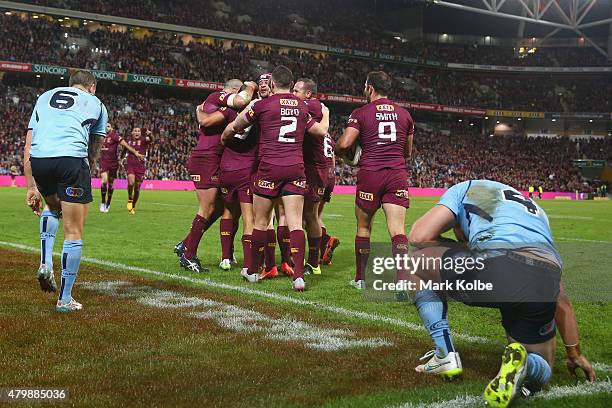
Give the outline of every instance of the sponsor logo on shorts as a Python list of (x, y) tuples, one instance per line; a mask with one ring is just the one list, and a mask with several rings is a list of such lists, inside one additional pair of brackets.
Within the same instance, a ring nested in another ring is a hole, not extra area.
[(193, 182), (200, 182), (201, 180), (201, 176), (199, 175), (190, 175), (191, 178)]
[(275, 183), (270, 181), (260, 179), (260, 180), (257, 181), (257, 186), (261, 188), (268, 189), (274, 189), (275, 187)]
[(548, 323), (540, 328), (539, 333), (542, 336), (544, 336), (550, 333), (554, 330), (555, 326), (555, 323), (553, 319), (552, 321)]
[(317, 194), (322, 196), (323, 194), (324, 196), (325, 191), (326, 190), (322, 187), (319, 187), (317, 191)]
[(374, 195), (375, 194), (366, 192), (360, 191), (359, 191), (359, 198), (366, 201), (374, 201)]
[(296, 99), (287, 99), (281, 98), (279, 102), (281, 106), (286, 106), (297, 107), (298, 105), (298, 100)]
[(368, 254), (370, 253), (370, 249), (367, 249), (361, 248), (357, 251), (361, 254)]
[(376, 105), (377, 112), (378, 111), (394, 111), (395, 109), (394, 105), (388, 104), (383, 104), (379, 105)]
[(306, 181), (304, 180), (300, 180), (302, 181), (293, 181), (292, 184), (300, 188), (306, 189)]
[(220, 188), (221, 193), (225, 195), (226, 194), (228, 194), (228, 189), (223, 187)]
[(79, 187), (68, 187), (67, 186), (66, 191), (67, 196), (71, 197), (76, 198), (82, 197), (84, 194), (84, 189)]
[(220, 181), (219, 180), (219, 176), (218, 175), (214, 175), (210, 177), (211, 181), (216, 182)]
[(402, 198), (409, 199), (409, 191), (407, 190), (397, 190), (395, 194), (397, 195), (395, 196)]

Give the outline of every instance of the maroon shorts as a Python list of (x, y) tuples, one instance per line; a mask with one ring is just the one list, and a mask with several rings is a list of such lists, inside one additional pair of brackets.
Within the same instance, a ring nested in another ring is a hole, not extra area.
[(356, 204), (361, 208), (368, 210), (376, 210), (384, 203), (395, 204), (407, 208), (409, 207), (408, 176), (406, 170), (386, 169), (375, 171), (360, 169), (357, 176), (357, 189), (355, 199)]
[(117, 162), (101, 161), (100, 164), (100, 173), (108, 173), (109, 177), (116, 178), (117, 178), (118, 169), (119, 167), (119, 163)]
[(291, 166), (279, 166), (261, 162), (258, 169), (256, 177), (254, 181), (254, 187), (253, 192), (258, 195), (270, 198), (276, 198), (282, 195), (305, 195), (306, 191), (306, 181), (303, 164), (299, 164)]
[(312, 202), (320, 202), (324, 194), (325, 188), (327, 181), (328, 169), (324, 167), (323, 168), (314, 166), (307, 165), (305, 168), (305, 173), (307, 185), (307, 190), (305, 195), (305, 199)]
[(219, 188), (219, 170), (220, 156), (216, 155), (200, 156), (195, 156), (191, 155), (189, 159), (188, 164), (188, 171), (196, 189), (202, 189)]
[(330, 202), (331, 200), (331, 196), (333, 192), (336, 182), (335, 172), (334, 174), (330, 175), (328, 175), (327, 181), (322, 199), (323, 202)]
[(135, 176), (136, 182), (141, 183), (143, 182), (145, 175), (146, 169), (139, 167), (132, 167), (128, 166), (126, 171), (127, 175), (133, 174)]
[(256, 168), (246, 168), (244, 169), (225, 171), (221, 170), (219, 174), (219, 182), (222, 199), (227, 204), (231, 204), (237, 201), (241, 203), (252, 203), (253, 185), (253, 181), (256, 175)]

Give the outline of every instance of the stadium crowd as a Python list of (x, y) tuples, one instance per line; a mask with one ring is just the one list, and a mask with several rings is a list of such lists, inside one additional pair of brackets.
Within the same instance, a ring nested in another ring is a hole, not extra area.
[[(391, 74), (396, 82), (392, 97), (398, 100), (459, 106), (512, 109), (511, 110), (612, 112), (612, 80), (608, 77), (574, 77), (560, 76), (506, 75), (444, 70), (391, 63), (383, 64), (373, 61), (348, 59), (330, 55), (319, 55), (304, 51), (290, 50), (282, 51), (265, 46), (251, 47), (237, 41), (228, 46), (220, 41), (205, 43), (192, 41), (186, 44), (177, 34), (159, 32), (139, 39), (130, 32), (119, 32), (103, 29), (90, 32), (85, 28), (66, 28), (42, 19), (26, 19), (22, 22), (19, 16), (1, 15), (0, 60), (43, 63), (113, 71), (124, 71), (145, 74), (223, 82), (229, 77), (253, 78), (259, 71), (282, 63), (299, 75), (313, 77), (320, 85), (320, 92), (361, 96), (363, 85), (357, 78), (362, 78), (371, 70), (382, 69)], [(75, 47), (70, 43), (75, 38), (85, 39), (89, 46)]]
[[(407, 7), (423, 7), (423, 2), (408, 0), (391, 0), (373, 7), (372, 2), (364, 0), (352, 0), (349, 7), (346, 0), (328, 0), (316, 3), (316, 8), (311, 3), (297, 0), (262, 0), (255, 2), (247, 2), (236, 0), (211, 0), (200, 2), (196, 8), (190, 0), (175, 0), (171, 2), (158, 0), (136, 0), (127, 3), (119, 0), (98, 1), (94, 0), (26, 0), (25, 2), (60, 8), (203, 28), (334, 46), (373, 52), (383, 52), (427, 60), (483, 64), (534, 66), (603, 66), (611, 63), (589, 46), (580, 49), (572, 48), (572, 53), (563, 48), (542, 47), (534, 55), (518, 54), (510, 47), (438, 44), (419, 40), (403, 41), (392, 28), (378, 23), (381, 19), (377, 15), (388, 13), (396, 6)], [(363, 21), (368, 21), (367, 29), (354, 30), (356, 26), (363, 27)]]
[[(612, 138), (575, 142), (569, 139), (529, 138), (518, 136), (490, 136), (480, 134), (471, 127), (454, 123), (442, 123), (435, 126), (447, 131), (426, 130), (419, 126), (415, 136), (415, 150), (414, 159), (408, 162), (411, 185), (415, 187), (448, 187), (465, 179), (488, 178), (512, 184), (525, 189), (530, 185), (542, 185), (546, 191), (566, 191), (583, 190), (588, 187), (584, 186), (572, 164), (573, 159), (583, 158), (612, 160)], [(109, 112), (110, 121), (123, 137), (128, 137), (131, 127), (139, 125), (152, 130), (156, 136), (153, 146), (149, 149), (146, 179), (189, 180), (186, 164), (189, 154), (197, 140), (197, 127), (193, 114), (195, 104), (174, 99), (155, 99), (143, 92), (126, 95), (101, 94), (100, 98), (105, 102)], [(8, 174), (13, 164), (22, 169), (24, 134), (36, 97), (43, 89), (27, 87), (9, 87), (0, 84), (0, 141), (0, 174)], [(338, 161), (336, 169), (338, 184), (355, 185), (357, 169)], [(341, 135), (346, 121), (346, 116), (333, 115), (329, 133), (336, 139)], [(121, 169), (120, 176), (125, 177)]]

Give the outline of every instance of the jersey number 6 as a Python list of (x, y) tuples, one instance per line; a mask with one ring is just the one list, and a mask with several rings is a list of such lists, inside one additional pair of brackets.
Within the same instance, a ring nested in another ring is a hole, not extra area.
[(78, 96), (78, 93), (69, 91), (58, 91), (54, 93), (49, 102), (50, 106), (57, 109), (68, 109), (74, 105), (76, 100), (73, 98)]

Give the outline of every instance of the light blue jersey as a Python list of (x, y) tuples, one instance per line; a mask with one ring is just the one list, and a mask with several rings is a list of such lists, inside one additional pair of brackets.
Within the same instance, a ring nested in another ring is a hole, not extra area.
[(443, 195), (438, 204), (446, 207), (454, 213), (458, 224), (465, 234), (472, 247), (481, 248), (503, 247), (508, 248), (535, 248), (551, 253), (560, 262), (560, 258), (555, 248), (547, 215), (533, 200), (524, 196), (514, 188), (499, 182), (484, 180), (471, 180), (454, 185)]
[(88, 156), (89, 135), (97, 135), (102, 137), (106, 136), (106, 125), (108, 121), (107, 109), (97, 97), (75, 87), (58, 87), (42, 94), (38, 99), (31, 117), (28, 128), (32, 130), (32, 141), (30, 155), (35, 158), (66, 157), (84, 158)]

